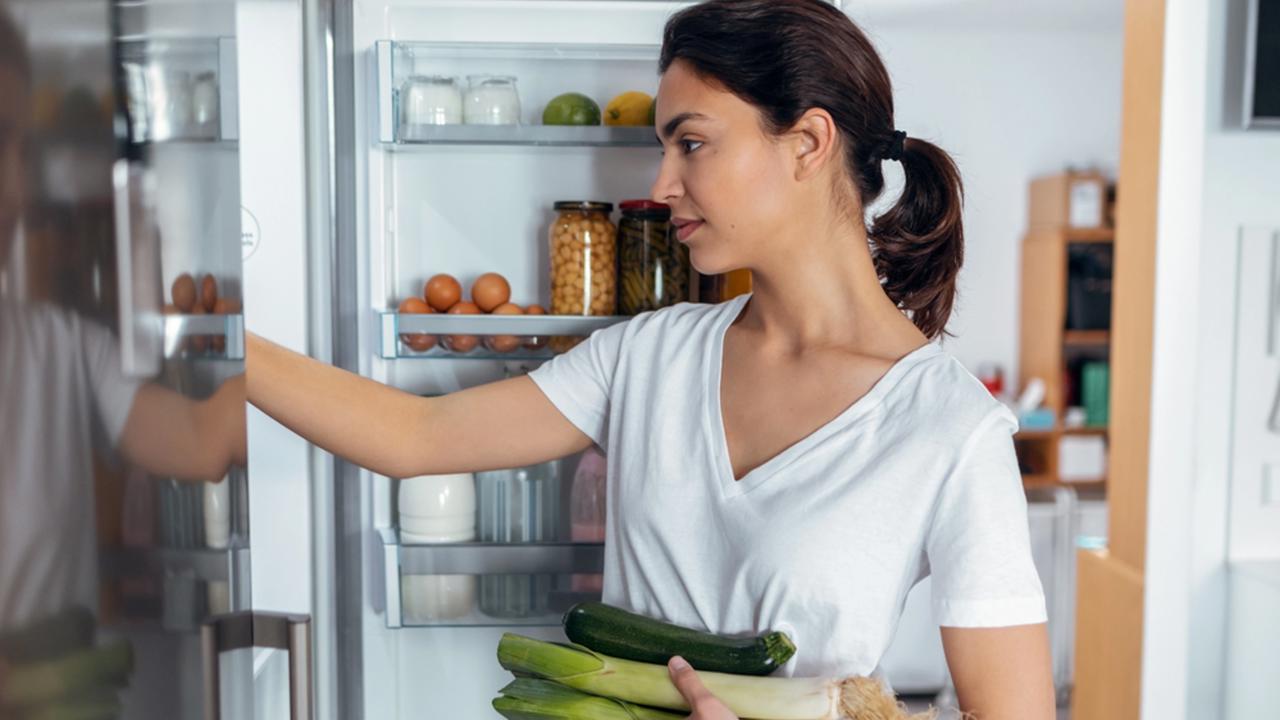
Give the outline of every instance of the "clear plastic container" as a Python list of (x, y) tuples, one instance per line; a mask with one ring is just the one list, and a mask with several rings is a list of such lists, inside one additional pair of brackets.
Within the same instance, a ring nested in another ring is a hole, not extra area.
[(689, 300), (692, 272), (687, 247), (673, 236), (670, 223), (671, 209), (666, 205), (646, 200), (632, 200), (621, 203), (622, 216), (618, 226), (619, 266), (619, 313), (631, 316)]
[(412, 139), (418, 127), (461, 123), (463, 119), (462, 93), (456, 80), (451, 77), (435, 75), (414, 75), (406, 80), (400, 92), (401, 136), (405, 139)]
[(468, 124), (491, 125), (516, 125), (520, 123), (521, 108), (515, 76), (472, 75), (468, 77), (468, 85), (464, 105), (464, 122)]
[[(478, 537), (482, 542), (513, 543), (553, 542), (560, 540), (560, 462), (554, 461), (530, 467), (477, 473)], [(550, 611), (549, 599), (557, 577), (552, 574), (528, 575), (488, 575), (480, 577), (480, 608), (483, 613), (496, 618), (523, 618), (545, 614)]]

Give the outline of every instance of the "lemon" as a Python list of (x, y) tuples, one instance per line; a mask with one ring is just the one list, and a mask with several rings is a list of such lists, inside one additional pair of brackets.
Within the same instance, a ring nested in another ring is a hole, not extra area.
[(607, 104), (604, 116), (604, 124), (615, 126), (641, 126), (652, 123), (649, 119), (649, 110), (653, 103), (653, 98), (644, 92), (634, 91), (628, 91), (616, 97)]

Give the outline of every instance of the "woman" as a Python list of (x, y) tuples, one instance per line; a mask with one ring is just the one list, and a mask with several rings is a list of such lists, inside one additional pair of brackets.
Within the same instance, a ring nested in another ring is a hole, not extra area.
[[(869, 41), (845, 15), (820, 0), (713, 0), (679, 12), (665, 29), (656, 120), (665, 155), (651, 197), (668, 204), (696, 268), (705, 274), (750, 268), (755, 293), (718, 305), (680, 305), (609, 328), (530, 374), (439, 398), (421, 399), (324, 367), (255, 338), (249, 344), (250, 401), (318, 444), (390, 477), (527, 465), (579, 451), (596, 442), (609, 451), (609, 496), (604, 600), (683, 625), (730, 633), (785, 629), (800, 649), (783, 672), (798, 675), (874, 674), (891, 639), (909, 588), (932, 572), (934, 607), (961, 707), (981, 718), (1052, 718), (1054, 705), (1042, 590), (1030, 557), (1025, 500), (1010, 438), (1017, 421), (959, 363), (933, 343), (947, 323), (963, 256), (959, 171), (942, 149), (895, 131), (889, 76)], [(700, 720), (733, 718), (677, 657), (671, 673)], [(906, 184), (900, 201), (866, 227), (863, 210), (882, 192), (882, 162), (901, 161)]]

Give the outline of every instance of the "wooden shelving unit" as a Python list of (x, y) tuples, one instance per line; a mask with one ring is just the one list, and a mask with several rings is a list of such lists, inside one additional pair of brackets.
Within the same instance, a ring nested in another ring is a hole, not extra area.
[[(1078, 244), (1115, 243), (1115, 230), (1108, 225), (1111, 215), (1106, 206), (1108, 181), (1103, 176), (1093, 173), (1062, 173), (1033, 180), (1030, 190), (1029, 227), (1023, 242), (1021, 314), (1020, 388), (1032, 377), (1041, 379), (1046, 385), (1045, 405), (1054, 410), (1058, 423), (1053, 429), (1021, 431), (1014, 437), (1020, 461), (1030, 469), (1023, 477), (1027, 487), (1066, 484), (1076, 488), (1105, 489), (1106, 481), (1062, 483), (1058, 474), (1060, 441), (1065, 436), (1107, 436), (1107, 429), (1098, 427), (1064, 428), (1061, 424), (1067, 408), (1066, 376), (1070, 357), (1081, 353), (1109, 357), (1111, 338), (1110, 329), (1067, 330), (1068, 258), (1070, 246)], [(1093, 188), (1083, 188), (1086, 194), (1100, 187), (1103, 205), (1098, 215), (1104, 224), (1094, 227), (1076, 227), (1071, 225), (1073, 192), (1090, 183)]]

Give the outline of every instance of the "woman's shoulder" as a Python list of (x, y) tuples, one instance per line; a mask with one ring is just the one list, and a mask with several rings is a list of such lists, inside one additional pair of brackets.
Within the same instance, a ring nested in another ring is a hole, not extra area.
[(938, 433), (966, 435), (995, 423), (1005, 425), (1011, 433), (1017, 429), (1017, 418), (1006, 405), (991, 394), (978, 378), (969, 371), (961, 361), (937, 343), (933, 343), (926, 354), (905, 375), (903, 382), (908, 385), (907, 392), (894, 392), (887, 408), (889, 416), (910, 420), (915, 429), (928, 429)]

